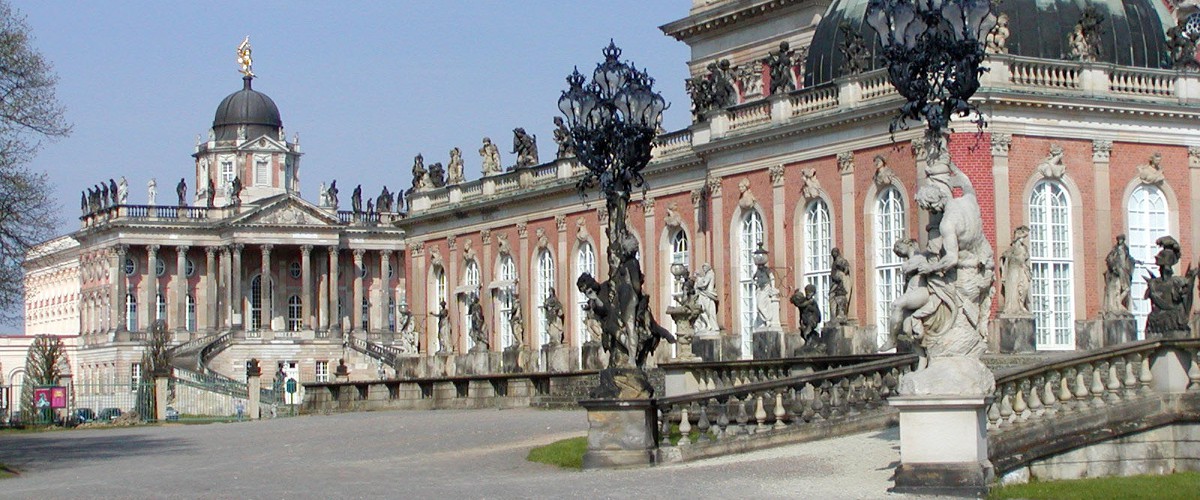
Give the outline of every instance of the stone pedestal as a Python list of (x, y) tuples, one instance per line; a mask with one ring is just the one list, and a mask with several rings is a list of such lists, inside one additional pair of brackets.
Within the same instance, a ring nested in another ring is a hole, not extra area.
[(1121, 315), (1123, 316), (1106, 317), (1102, 319), (1105, 346), (1112, 346), (1137, 341), (1137, 320), (1131, 315)]
[(526, 369), (528, 361), (528, 357), (525, 350), (518, 347), (511, 346), (503, 350), (502, 357), (502, 362), (503, 372), (508, 373), (523, 373)]
[(414, 355), (399, 358), (395, 368), (398, 378), (409, 378), (424, 377), (427, 375), (420, 357)]
[(1131, 315), (1103, 315), (1099, 318), (1081, 321), (1077, 321), (1076, 326), (1075, 338), (1076, 350), (1090, 350), (1108, 346), (1118, 345), (1137, 340), (1137, 320)]
[(570, 353), (570, 347), (560, 343), (550, 343), (542, 346), (541, 353), (543, 364), (547, 372), (554, 373), (571, 372)]
[(723, 355), (722, 336), (718, 333), (713, 334), (701, 334), (696, 336), (693, 341), (692, 349), (695, 354), (704, 361), (721, 361), (725, 359)]
[(481, 375), (491, 373), (489, 354), (486, 349), (473, 350), (461, 359), (464, 365), (463, 373), (469, 375)]
[(655, 412), (649, 400), (582, 400), (579, 404), (587, 410), (589, 427), (587, 449), (583, 458), (583, 469), (649, 466), (653, 460), (653, 454), (657, 441), (657, 434)]
[(820, 342), (825, 348), (823, 354), (840, 356), (857, 354), (855, 346), (855, 337), (857, 333), (857, 326), (851, 323), (845, 323), (841, 324), (827, 324), (821, 329), (820, 338)]
[(777, 359), (782, 357), (782, 332), (775, 330), (759, 330), (753, 332), (753, 359)]
[(452, 377), (457, 375), (456, 357), (454, 353), (444, 353), (440, 352), (435, 354), (432, 359), (433, 363), (433, 369), (431, 375), (435, 377)]
[(255, 420), (259, 418), (259, 412), (261, 393), (261, 374), (253, 375), (247, 373), (247, 382), (248, 404), (247, 403), (248, 419)]
[(607, 358), (606, 353), (599, 342), (590, 341), (583, 344), (582, 349), (582, 370), (599, 370), (607, 367)]
[[(166, 376), (154, 375), (155, 395), (155, 419), (160, 422), (166, 422), (169, 391), (169, 386), (170, 376)], [(251, 401), (257, 402), (258, 397), (257, 391), (251, 395)], [(255, 415), (257, 411), (251, 411), (251, 415)], [(257, 408), (256, 406), (251, 408)]]
[(995, 474), (987, 456), (986, 407), (991, 398), (976, 396), (930, 395), (892, 396), (887, 402), (900, 411), (900, 434), (901, 464), (897, 467), (894, 478), (895, 485), (890, 491), (898, 493), (930, 495), (984, 496)]
[(1001, 314), (989, 324), (990, 328), (998, 341), (999, 352), (1007, 354), (1012, 353), (1030, 353), (1036, 351), (1036, 336), (1035, 321), (1032, 315), (1013, 315)]

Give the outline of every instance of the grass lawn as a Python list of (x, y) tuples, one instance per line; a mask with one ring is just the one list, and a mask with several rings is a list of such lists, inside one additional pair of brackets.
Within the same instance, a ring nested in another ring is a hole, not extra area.
[(1184, 472), (1168, 475), (1149, 475), (1126, 477), (1099, 478), (1064, 481), (1030, 482), (1026, 484), (1012, 485), (993, 489), (989, 495), (989, 499), (1008, 499), (1012, 498), (1039, 499), (1183, 499), (1200, 498), (1200, 472)]
[(578, 470), (582, 469), (583, 456), (587, 447), (587, 440), (584, 436), (557, 441), (545, 446), (532, 449), (527, 456), (528, 461), (550, 464), (565, 468)]
[(2, 463), (0, 463), (0, 480), (5, 479), (16, 476), (17, 474)]

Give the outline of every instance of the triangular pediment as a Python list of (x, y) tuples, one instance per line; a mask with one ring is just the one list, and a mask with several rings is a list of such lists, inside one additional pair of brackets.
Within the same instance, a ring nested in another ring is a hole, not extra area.
[(263, 205), (246, 213), (240, 214), (229, 222), (233, 225), (312, 226), (331, 226), (340, 225), (336, 215), (321, 209), (296, 196), (284, 193), (273, 198), (266, 198)]
[(247, 140), (236, 147), (237, 151), (268, 152), (288, 152), (288, 147), (284, 142), (276, 138), (273, 138), (268, 135), (263, 135), (252, 140)]

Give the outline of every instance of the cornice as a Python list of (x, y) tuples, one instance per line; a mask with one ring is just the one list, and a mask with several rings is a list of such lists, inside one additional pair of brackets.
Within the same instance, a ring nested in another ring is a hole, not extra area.
[(726, 5), (703, 11), (679, 20), (660, 26), (660, 30), (679, 41), (685, 41), (690, 38), (724, 28), (748, 19), (752, 19), (777, 12), (785, 8), (804, 3), (806, 0), (736, 0), (730, 2)]

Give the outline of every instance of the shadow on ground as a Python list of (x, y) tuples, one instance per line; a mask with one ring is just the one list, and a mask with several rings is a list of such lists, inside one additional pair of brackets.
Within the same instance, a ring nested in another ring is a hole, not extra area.
[(34, 470), (50, 470), (77, 467), (86, 463), (121, 457), (137, 456), (172, 455), (187, 453), (194, 448), (186, 440), (177, 438), (167, 439), (136, 435), (68, 436), (64, 433), (43, 433), (0, 437), (0, 462), (19, 472)]

